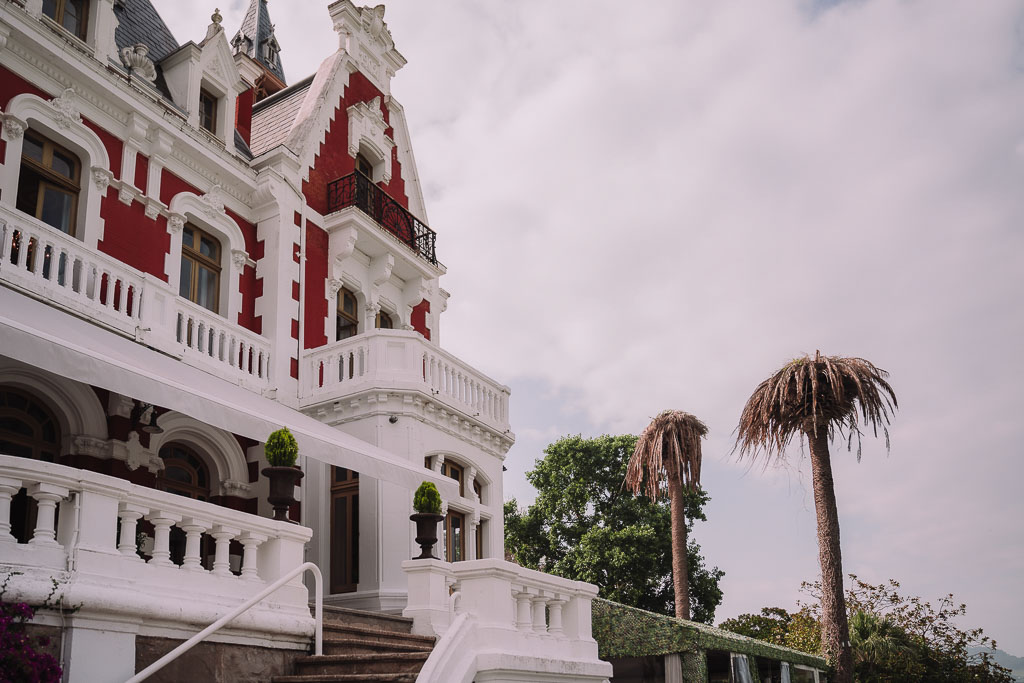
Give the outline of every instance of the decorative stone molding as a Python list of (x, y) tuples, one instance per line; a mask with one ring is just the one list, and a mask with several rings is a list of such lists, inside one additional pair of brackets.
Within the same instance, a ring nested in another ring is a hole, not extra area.
[(10, 114), (5, 114), (3, 117), (3, 136), (5, 141), (10, 142), (20, 139), (23, 135), (28, 126), (26, 121)]
[(100, 194), (105, 195), (109, 186), (114, 180), (113, 174), (107, 169), (101, 167), (93, 166), (91, 169), (91, 177), (93, 182)]
[(249, 482), (244, 482), (228, 479), (221, 481), (221, 488), (224, 495), (242, 497), (247, 497), (252, 490), (252, 486)]
[(358, 62), (363, 72), (386, 94), (390, 94), (390, 81), (397, 71), (405, 65), (406, 60), (395, 48), (392, 36), (384, 20), (385, 10), (384, 4), (373, 7), (357, 7), (351, 2), (336, 2), (329, 8), (335, 32), (339, 35), (339, 48), (347, 53)]
[(67, 88), (57, 97), (50, 101), (50, 105), (57, 111), (56, 122), (61, 129), (68, 129), (74, 124), (82, 124), (81, 109), (78, 96), (73, 88)]
[(177, 234), (182, 231), (186, 220), (185, 216), (177, 213), (171, 213), (168, 218), (168, 228), (172, 234)]
[(131, 431), (127, 442), (113, 441), (111, 451), (114, 459), (124, 461), (127, 467), (133, 471), (143, 467), (154, 474), (158, 473), (164, 466), (163, 460), (140, 444), (138, 432)]
[(335, 298), (340, 290), (344, 285), (341, 279), (333, 278), (328, 281), (327, 290), (331, 299)]
[(349, 133), (348, 153), (354, 159), (360, 151), (361, 146), (368, 148), (383, 166), (382, 181), (389, 184), (392, 176), (392, 151), (395, 146), (394, 141), (384, 133), (388, 127), (380, 110), (381, 100), (379, 95), (369, 102), (360, 102), (348, 108)]
[(105, 439), (84, 435), (74, 435), (69, 438), (68, 450), (70, 454), (77, 455), (85, 455), (103, 459), (111, 457), (111, 441)]
[(118, 194), (118, 198), (120, 202), (126, 205), (130, 205), (138, 197), (138, 190), (128, 183), (122, 182), (119, 188)]
[(167, 207), (160, 201), (152, 197), (147, 197), (145, 203), (145, 214), (150, 220), (155, 220), (163, 209)]
[(224, 203), (225, 195), (223, 187), (219, 184), (212, 186), (208, 192), (200, 197), (200, 201), (204, 204), (204, 212), (210, 219), (219, 214), (224, 213)]
[(232, 262), (237, 269), (241, 270), (247, 265), (255, 267), (255, 262), (250, 259), (247, 253), (243, 250), (233, 249), (231, 253)]
[(149, 49), (145, 44), (140, 42), (132, 46), (124, 48), (121, 52), (120, 56), (123, 63), (129, 70), (129, 74), (136, 74), (149, 83), (153, 83), (157, 77), (157, 73), (153, 61), (148, 57)]

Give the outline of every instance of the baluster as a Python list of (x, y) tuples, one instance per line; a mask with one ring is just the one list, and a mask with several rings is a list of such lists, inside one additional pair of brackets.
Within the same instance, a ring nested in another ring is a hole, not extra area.
[(149, 564), (156, 566), (175, 566), (170, 559), (169, 535), (171, 526), (180, 521), (182, 516), (164, 511), (154, 510), (146, 518), (154, 525), (154, 542), (152, 554)]
[(114, 309), (114, 279), (111, 273), (108, 269), (103, 269), (102, 274), (101, 283), (105, 281), (105, 290), (103, 298), (103, 306), (111, 313)]
[(229, 347), (229, 356), (227, 360), (230, 365), (237, 367), (238, 351), (238, 342), (236, 338), (232, 335), (230, 338)]
[(532, 631), (531, 596), (526, 586), (519, 589), (514, 589), (514, 594), (517, 604), (517, 612), (516, 627), (521, 631)]
[(118, 551), (124, 556), (138, 561), (142, 559), (137, 552), (136, 530), (138, 520), (149, 512), (148, 508), (123, 502), (119, 504), (120, 533)]
[(238, 539), (243, 547), (243, 556), (241, 574), (242, 580), (253, 581), (261, 581), (258, 572), (258, 555), (257, 550), (260, 544), (267, 540), (267, 536), (262, 535), (251, 532), (247, 532)]
[(44, 483), (36, 483), (28, 489), (28, 493), (37, 503), (37, 522), (30, 544), (37, 545), (56, 546), (55, 520), (57, 503), (68, 496), (68, 489), (50, 484)]
[(562, 607), (567, 601), (565, 597), (560, 595), (556, 595), (548, 602), (548, 618), (549, 622), (548, 629), (549, 634), (560, 637), (564, 635), (562, 620)]
[(133, 288), (134, 295), (133, 316), (136, 320), (141, 320), (141, 316), (143, 303), (143, 288), (140, 282), (138, 285)]
[(27, 267), (30, 238), (23, 229), (16, 232), (18, 246), (17, 263), (17, 269), (26, 271)]
[(539, 594), (532, 598), (533, 618), (533, 631), (536, 633), (547, 633), (546, 610), (548, 599), (545, 595)]
[(212, 526), (212, 521), (195, 518), (186, 518), (179, 526), (186, 534), (186, 543), (184, 559), (182, 569), (188, 571), (204, 571), (201, 565), (201, 535)]
[(13, 240), (13, 228), (8, 224), (0, 224), (0, 270), (7, 264)]
[(203, 320), (197, 323), (197, 337), (196, 350), (202, 353), (208, 353), (210, 345), (208, 338), (208, 334), (209, 330), (208, 326)]
[(79, 258), (69, 253), (69, 259), (71, 263), (71, 277), (70, 282), (71, 290), (76, 294), (79, 299), (85, 299), (86, 283), (85, 267), (83, 261)]
[(15, 543), (17, 539), (11, 534), (10, 512), (11, 514), (11, 500), (13, 496), (17, 494), (23, 484), (20, 480), (3, 477), (0, 480), (0, 543), (7, 542)]
[(231, 576), (229, 556), (230, 541), (241, 533), (240, 529), (222, 525), (218, 525), (213, 528), (211, 534), (215, 540), (215, 556), (213, 568), (213, 574), (219, 576)]

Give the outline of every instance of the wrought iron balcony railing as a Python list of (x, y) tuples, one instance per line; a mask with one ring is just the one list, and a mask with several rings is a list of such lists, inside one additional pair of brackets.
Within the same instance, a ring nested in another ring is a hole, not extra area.
[(389, 196), (362, 173), (356, 172), (329, 183), (327, 190), (327, 212), (331, 213), (350, 207), (356, 207), (366, 214), (385, 230), (394, 235), (420, 256), (433, 265), (438, 265), (436, 254), (436, 233), (420, 221), (396, 201)]

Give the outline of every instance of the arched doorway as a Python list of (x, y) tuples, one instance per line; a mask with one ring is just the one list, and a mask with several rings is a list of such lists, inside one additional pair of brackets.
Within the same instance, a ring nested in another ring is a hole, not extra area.
[[(161, 490), (196, 500), (209, 501), (211, 476), (209, 467), (197, 451), (188, 445), (180, 442), (170, 442), (160, 448), (159, 455), (165, 465), (157, 476), (156, 487)], [(183, 564), (186, 546), (186, 533), (177, 526), (173, 526), (170, 531), (169, 541), (171, 561), (179, 565)], [(207, 569), (212, 568), (211, 558), (214, 552), (213, 538), (203, 533), (201, 545), (202, 565)]]
[[(0, 390), (0, 454), (9, 455), (48, 462), (56, 462), (59, 458), (62, 438), (60, 425), (49, 408), (40, 400), (31, 394), (13, 387), (3, 386)], [(23, 489), (11, 499), (11, 533), (19, 543), (28, 543), (35, 525), (36, 503), (27, 496), (27, 490)]]

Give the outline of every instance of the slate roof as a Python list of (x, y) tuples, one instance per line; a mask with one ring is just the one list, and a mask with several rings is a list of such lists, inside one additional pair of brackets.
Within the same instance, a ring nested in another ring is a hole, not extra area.
[(275, 44), (274, 27), (271, 22), (266, 0), (250, 0), (250, 4), (239, 30), (231, 40), (232, 49), (236, 54), (241, 51), (262, 65), (282, 82), (286, 83), (279, 52), (272, 62), (267, 60), (264, 50), (264, 44), (268, 41), (273, 40)]
[(297, 114), (309, 91), (313, 79), (312, 75), (306, 79), (261, 101), (254, 106), (251, 131), (250, 148), (253, 155), (257, 156), (283, 143), (293, 126)]
[(119, 54), (122, 49), (141, 42), (149, 48), (149, 57), (156, 63), (179, 48), (179, 44), (149, 0), (120, 0), (115, 3), (114, 9), (118, 22), (115, 32), (115, 40)]

